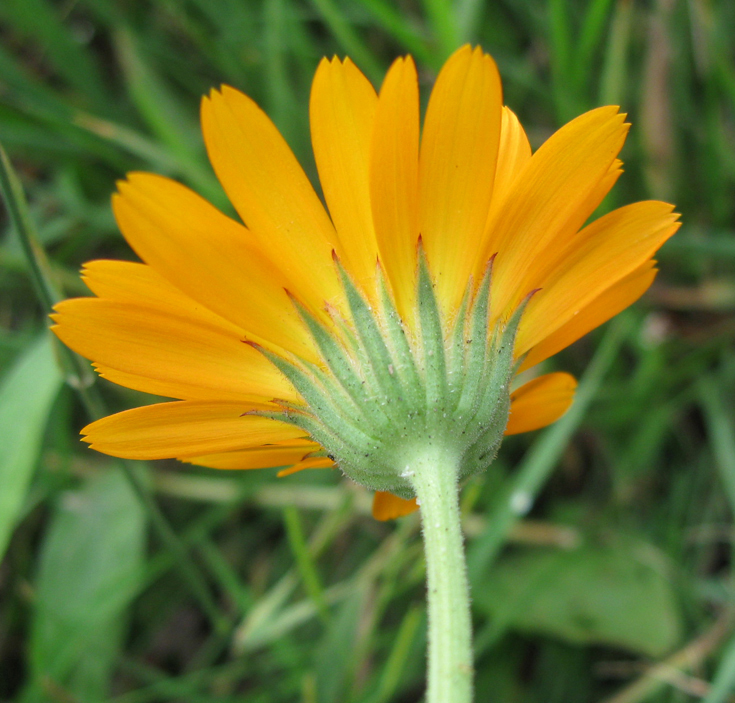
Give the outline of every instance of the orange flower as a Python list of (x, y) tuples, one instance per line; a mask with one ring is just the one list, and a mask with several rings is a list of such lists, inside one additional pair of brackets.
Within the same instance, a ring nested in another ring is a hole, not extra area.
[[(71, 348), (93, 361), (101, 376), (124, 386), (178, 400), (128, 410), (93, 423), (82, 431), (92, 448), (111, 455), (136, 459), (178, 458), (189, 463), (224, 469), (292, 467), (281, 473), (340, 464), (346, 472), (374, 489), (394, 488), (390, 480), (363, 476), (391, 463), (384, 451), (350, 473), (356, 442), (342, 436), (339, 421), (384, 445), (433, 435), (414, 419), (399, 432), (401, 414), (443, 412), (450, 428), (462, 390), (485, 384), (503, 339), (513, 347), (506, 370), (489, 390), (505, 397), (499, 433), (527, 432), (557, 420), (571, 403), (576, 383), (567, 373), (552, 373), (535, 379), (508, 396), (510, 376), (558, 352), (638, 299), (656, 276), (654, 253), (679, 227), (672, 205), (651, 201), (626, 206), (584, 225), (622, 172), (618, 155), (629, 128), (616, 107), (594, 109), (565, 125), (534, 153), (514, 113), (502, 104), (501, 83), (494, 61), (480, 50), (464, 46), (446, 62), (433, 88), (420, 138), (417, 72), (411, 57), (396, 60), (378, 94), (350, 60), (321, 60), (313, 83), (310, 106), (312, 141), (328, 214), (277, 128), (251, 99), (227, 85), (202, 100), (202, 125), (211, 165), (245, 225), (229, 218), (184, 186), (161, 176), (132, 172), (112, 201), (120, 230), (144, 263), (93, 260), (84, 267), (83, 278), (97, 297), (67, 300), (56, 307), (54, 332)], [(416, 507), (404, 486), (395, 484), (403, 499), (379, 490), (373, 512), (382, 519), (402, 514)], [(472, 323), (482, 322), (484, 357), (471, 367)], [(477, 457), (491, 457), (498, 443), (491, 439)], [(483, 289), (490, 295), (489, 311), (482, 307)], [(387, 363), (370, 365), (376, 354)]]

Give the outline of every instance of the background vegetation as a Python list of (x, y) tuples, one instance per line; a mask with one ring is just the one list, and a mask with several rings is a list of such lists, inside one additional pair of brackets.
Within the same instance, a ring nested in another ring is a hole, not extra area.
[[(464, 41), (480, 42), (499, 61), (507, 103), (520, 114), (535, 147), (565, 120), (602, 103), (621, 104), (634, 126), (625, 150), (626, 172), (605, 208), (651, 197), (673, 200), (683, 214), (684, 228), (660, 253), (661, 273), (652, 291), (630, 311), (546, 364), (581, 376), (580, 396), (573, 412), (548, 430), (507, 440), (495, 465), (463, 493), (477, 637), (477, 701), (507, 703), (674, 703), (735, 701), (735, 591), (733, 554), (735, 495), (735, 276), (735, 3), (726, 0), (213, 0), (3, 0), (0, 4), (0, 138), (22, 179), (56, 285), (67, 295), (87, 294), (76, 273), (92, 257), (132, 258), (111, 217), (109, 199), (115, 180), (134, 168), (164, 173), (187, 183), (229, 211), (205, 158), (197, 121), (199, 97), (223, 81), (252, 94), (275, 120), (313, 177), (307, 120), (309, 83), (321, 55), (349, 54), (377, 85), (395, 55), (413, 52), (427, 90), (445, 57)], [(166, 462), (125, 466), (82, 447), (76, 436), (89, 417), (77, 391), (87, 376), (66, 368), (48, 341), (46, 311), (38, 300), (19, 241), (3, 214), (0, 272), (0, 700), (96, 703), (196, 702), (411, 703), (422, 698), (425, 620), (421, 547), (415, 518), (385, 525), (371, 521), (367, 494), (328, 471), (275, 480), (274, 471), (221, 473)], [(100, 380), (92, 389), (112, 411), (150, 401)]]

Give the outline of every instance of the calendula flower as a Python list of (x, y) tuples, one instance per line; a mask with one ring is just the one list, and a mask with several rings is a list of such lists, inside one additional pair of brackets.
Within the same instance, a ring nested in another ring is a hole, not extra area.
[(193, 464), (224, 469), (287, 467), (282, 473), (336, 465), (352, 479), (376, 491), (374, 514), (383, 519), (411, 512), (420, 501), (426, 559), (429, 636), (427, 703), (470, 703), (472, 696), (471, 621), (458, 498), (460, 480), (489, 466), (504, 434), (533, 430), (555, 421), (572, 401), (576, 381), (565, 372), (542, 375), (511, 392), (512, 377), (552, 355), (634, 302), (655, 278), (654, 253), (679, 227), (671, 204), (638, 202), (586, 223), (621, 173), (620, 151), (629, 127), (615, 106), (593, 110), (568, 123), (534, 153), (516, 116), (504, 105), (495, 62), (479, 49), (461, 48), (443, 66), (431, 95), (420, 135), (417, 71), (410, 57), (395, 61), (378, 94), (350, 60), (322, 60), (313, 82), (310, 108), (312, 143), (328, 213), (276, 127), (250, 98), (227, 86), (213, 92), (202, 102), (202, 125), (210, 162), (243, 223), (230, 219), (187, 188), (167, 178), (134, 172), (121, 184), (112, 202), (121, 231), (144, 263), (97, 261), (85, 265), (84, 278), (96, 297), (65, 301), (56, 307), (55, 332), (69, 346), (93, 361), (101, 376), (124, 386), (176, 399), (123, 412), (93, 423), (82, 431), (94, 450), (131, 459), (177, 458)]
[(572, 401), (576, 381), (566, 373), (543, 374), (510, 393), (512, 376), (556, 353), (637, 300), (656, 276), (654, 253), (678, 228), (672, 205), (651, 201), (625, 206), (586, 224), (621, 173), (620, 151), (629, 127), (616, 107), (597, 108), (568, 123), (534, 153), (514, 113), (503, 105), (500, 79), (494, 61), (479, 49), (461, 48), (444, 65), (432, 91), (421, 133), (417, 73), (411, 57), (396, 60), (378, 93), (350, 60), (322, 60), (313, 81), (310, 109), (312, 143), (327, 210), (273, 123), (249, 97), (225, 85), (202, 100), (201, 118), (209, 161), (243, 222), (227, 217), (192, 191), (168, 178), (142, 173), (130, 173), (112, 200), (121, 232), (144, 263), (93, 260), (82, 273), (96, 297), (67, 300), (56, 307), (54, 332), (71, 348), (93, 361), (101, 376), (120, 385), (177, 400), (132, 409), (94, 422), (83, 430), (85, 441), (102, 453), (135, 459), (177, 458), (192, 464), (223, 469), (289, 467), (280, 473), (337, 465), (355, 480), (377, 491), (374, 512), (379, 519), (398, 516), (415, 509), (412, 458), (421, 446), (439, 447), (453, 458), (458, 479), (484, 469), (493, 458), (503, 434), (531, 431), (557, 420)]

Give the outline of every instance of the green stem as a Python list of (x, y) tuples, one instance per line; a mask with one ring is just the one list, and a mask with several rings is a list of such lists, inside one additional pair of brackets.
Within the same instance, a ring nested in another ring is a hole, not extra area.
[(430, 446), (416, 455), (416, 459), (405, 468), (405, 474), (412, 484), (420, 506), (426, 559), (428, 615), (428, 675), (426, 703), (471, 703), (473, 691), (473, 663), (470, 603), (459, 508), (458, 461), (451, 453)]

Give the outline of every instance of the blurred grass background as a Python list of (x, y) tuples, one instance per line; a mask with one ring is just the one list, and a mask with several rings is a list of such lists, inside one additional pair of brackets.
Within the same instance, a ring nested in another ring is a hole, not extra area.
[[(540, 433), (507, 439), (496, 464), (463, 492), (477, 640), (477, 701), (505, 703), (674, 703), (735, 701), (735, 590), (733, 557), (735, 494), (735, 44), (735, 3), (726, 0), (199, 0), (1, 0), (0, 5), (0, 138), (24, 185), (55, 284), (67, 295), (86, 295), (77, 273), (82, 262), (94, 258), (133, 258), (114, 225), (108, 201), (116, 179), (133, 169), (152, 170), (182, 180), (230, 212), (205, 158), (197, 117), (200, 95), (224, 81), (252, 95), (272, 116), (313, 178), (315, 171), (308, 138), (308, 92), (315, 67), (322, 55), (349, 54), (377, 85), (394, 56), (411, 51), (419, 64), (425, 95), (445, 57), (464, 41), (478, 42), (497, 59), (504, 81), (505, 100), (521, 117), (535, 147), (572, 116), (603, 103), (621, 104), (634, 126), (623, 154), (627, 170), (604, 207), (657, 197), (677, 203), (685, 227), (660, 253), (661, 272), (653, 289), (634, 308), (546, 364), (582, 376), (578, 404), (560, 423)], [(96, 703), (196, 702), (409, 703), (422, 699), (425, 627), (422, 555), (416, 519), (381, 525), (371, 520), (367, 493), (325, 471), (275, 481), (274, 471), (221, 473), (164, 462), (124, 467), (79, 445), (78, 432), (88, 418), (75, 390), (85, 379), (61, 370), (19, 241), (3, 212), (0, 271), (0, 700)], [(95, 387), (113, 411), (149, 400), (100, 380)], [(181, 542), (165, 531), (156, 504)]]

